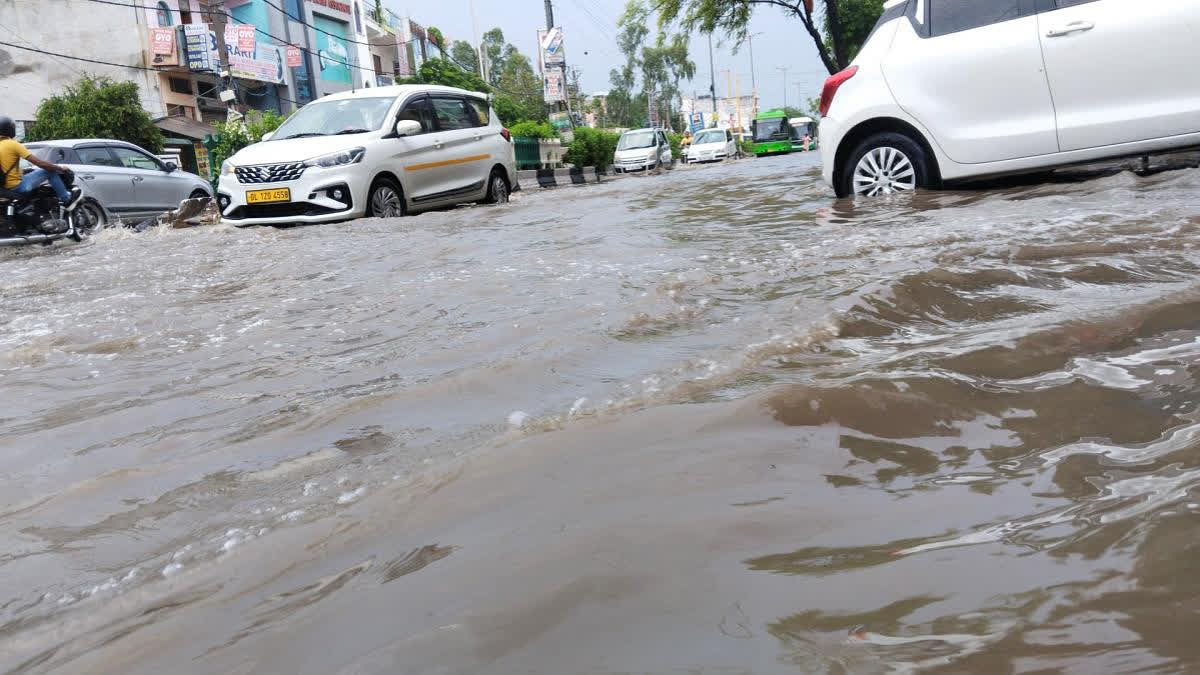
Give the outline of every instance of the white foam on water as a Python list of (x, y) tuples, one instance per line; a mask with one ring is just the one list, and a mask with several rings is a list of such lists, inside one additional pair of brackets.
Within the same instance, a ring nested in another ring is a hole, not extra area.
[(342, 505), (353, 502), (360, 498), (365, 494), (367, 490), (366, 486), (362, 486), (351, 492), (344, 493), (337, 498), (337, 504)]
[(509, 425), (515, 427), (522, 427), (530, 419), (530, 415), (523, 411), (514, 411), (508, 416), (507, 420)]

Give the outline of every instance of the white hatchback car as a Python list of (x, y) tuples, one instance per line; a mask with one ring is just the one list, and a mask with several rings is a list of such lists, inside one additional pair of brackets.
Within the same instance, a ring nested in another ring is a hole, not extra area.
[(506, 202), (511, 191), (519, 190), (512, 140), (483, 94), (432, 85), (401, 85), (334, 94), (305, 105), (264, 141), (245, 148), (222, 164), (217, 197), (224, 221), (237, 225), (313, 223), (347, 220), (362, 216), (390, 217), (467, 202)]
[(839, 196), (880, 194), (937, 186), (945, 181), (1030, 172), (1109, 158), (1142, 155), (1200, 145), (1200, 4), (1193, 0), (1158, 0), (1133, 4), (1127, 0), (887, 0), (882, 17), (850, 67), (826, 80), (821, 100), (820, 146), (826, 179)]
[(696, 133), (692, 142), (684, 152), (686, 159), (690, 162), (718, 162), (738, 156), (738, 148), (731, 131), (717, 128), (701, 130)]
[(647, 128), (625, 131), (620, 137), (614, 154), (613, 167), (616, 173), (655, 169), (664, 167), (673, 168), (675, 160), (668, 139), (662, 129)]

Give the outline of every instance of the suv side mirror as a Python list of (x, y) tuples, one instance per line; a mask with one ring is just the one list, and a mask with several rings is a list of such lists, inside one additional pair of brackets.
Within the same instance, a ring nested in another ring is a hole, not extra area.
[(173, 162), (167, 162), (164, 167), (165, 173), (171, 173), (177, 170), (178, 166)]
[(395, 132), (398, 137), (404, 137), (418, 135), (422, 132), (422, 127), (419, 122), (412, 120), (398, 120), (394, 128)]

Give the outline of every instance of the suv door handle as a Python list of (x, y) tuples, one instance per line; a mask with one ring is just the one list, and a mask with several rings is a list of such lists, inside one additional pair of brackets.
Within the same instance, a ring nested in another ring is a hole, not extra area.
[(1095, 28), (1095, 24), (1089, 21), (1080, 20), (1069, 23), (1065, 26), (1060, 28), (1054, 28), (1047, 31), (1046, 36), (1051, 38), (1056, 37), (1060, 37), (1072, 34), (1078, 32), (1083, 32), (1091, 30)]
[(87, 174), (80, 176), (83, 180), (94, 180), (95, 176), (91, 174)]
[(132, 178), (133, 182), (140, 182), (144, 181), (144, 178), (140, 176), (136, 176)]

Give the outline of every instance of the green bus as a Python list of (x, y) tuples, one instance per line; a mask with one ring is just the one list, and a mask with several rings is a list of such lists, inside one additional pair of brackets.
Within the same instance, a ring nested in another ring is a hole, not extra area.
[(752, 123), (753, 151), (756, 156), (789, 153), (793, 150), (792, 145), (792, 129), (785, 111), (781, 109), (773, 109), (760, 113)]

